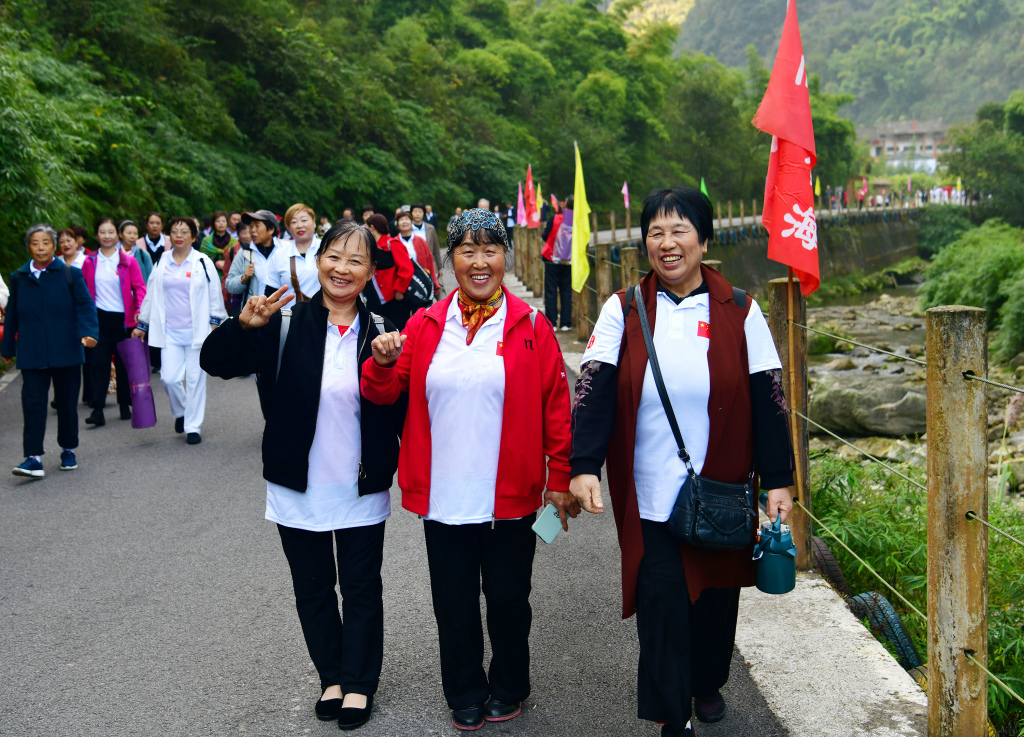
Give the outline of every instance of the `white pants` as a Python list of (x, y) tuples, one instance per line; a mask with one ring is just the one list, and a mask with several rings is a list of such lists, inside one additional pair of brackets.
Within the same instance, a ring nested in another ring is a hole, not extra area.
[(176, 419), (184, 417), (184, 429), (186, 433), (200, 433), (205, 414), (207, 374), (200, 368), (200, 355), (201, 349), (183, 345), (169, 345), (161, 349), (161, 381), (168, 395), (172, 414)]

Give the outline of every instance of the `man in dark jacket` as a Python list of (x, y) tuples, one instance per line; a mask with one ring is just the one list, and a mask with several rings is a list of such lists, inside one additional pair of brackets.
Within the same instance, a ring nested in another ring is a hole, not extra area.
[(56, 232), (49, 225), (40, 224), (30, 227), (24, 238), (32, 259), (10, 277), (10, 295), (0, 356), (7, 365), (17, 355), (17, 367), (22, 372), (23, 440), (25, 461), (12, 470), (15, 475), (40, 478), (45, 475), (41, 460), (45, 430), (49, 389), (52, 380), (58, 416), (58, 444), (62, 447), (61, 470), (72, 470), (78, 467), (74, 451), (78, 444), (78, 423), (77, 400), (81, 383), (81, 367), (84, 361), (83, 347), (93, 348), (97, 343), (98, 325), (96, 309), (80, 270), (69, 267), (54, 258)]

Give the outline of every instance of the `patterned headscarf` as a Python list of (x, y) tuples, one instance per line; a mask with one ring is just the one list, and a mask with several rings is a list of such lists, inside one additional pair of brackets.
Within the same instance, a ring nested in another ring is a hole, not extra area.
[(461, 215), (453, 219), (448, 228), (446, 245), (449, 250), (460, 244), (466, 233), (480, 229), (488, 229), (496, 231), (500, 235), (501, 243), (506, 249), (510, 248), (507, 233), (500, 217), (487, 210), (476, 208), (465, 210)]

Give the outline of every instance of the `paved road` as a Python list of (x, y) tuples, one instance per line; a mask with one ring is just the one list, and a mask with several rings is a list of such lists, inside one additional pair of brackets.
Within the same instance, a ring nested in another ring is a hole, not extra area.
[[(266, 521), (258, 445), (263, 427), (252, 382), (211, 380), (203, 444), (192, 448), (173, 433), (166, 397), (157, 384), (158, 426), (138, 431), (115, 419), (100, 429), (83, 429), (78, 471), (60, 474), (55, 449), (56, 418), (52, 416), (47, 432), (46, 480), (17, 479), (6, 470), (21, 461), (20, 378), (0, 394), (0, 735), (250, 735), (337, 734), (334, 724), (317, 722), (312, 711), (318, 682), (301, 638), (287, 567), (274, 526)], [(485, 733), (509, 735), (657, 735), (656, 726), (636, 720), (635, 677), (637, 650), (634, 622), (618, 618), (618, 560), (611, 514), (578, 523), (550, 547), (539, 544), (534, 577), (533, 690), (525, 716), (504, 725), (488, 725)], [(399, 508), (397, 489), (393, 493), (395, 515), (388, 524), (384, 574), (386, 609), (385, 664), (373, 718), (361, 735), (452, 735), (441, 691), (421, 523)], [(722, 724), (700, 728), (700, 735), (785, 735), (738, 658), (725, 694), (733, 710)]]

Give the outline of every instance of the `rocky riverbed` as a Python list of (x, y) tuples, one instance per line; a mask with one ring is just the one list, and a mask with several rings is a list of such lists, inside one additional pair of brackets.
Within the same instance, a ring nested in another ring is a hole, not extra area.
[[(849, 342), (808, 332), (809, 351), (810, 417), (875, 456), (889, 461), (910, 463), (924, 468), (926, 461), (926, 398), (925, 367), (913, 361), (925, 361), (925, 317), (913, 288), (900, 288), (861, 305), (808, 308), (808, 326), (857, 342), (868, 344), (895, 353), (896, 357), (873, 352)], [(1008, 404), (1015, 393), (987, 386), (990, 488), (995, 492), (1001, 484), (1004, 492), (1024, 491), (1024, 396), (1019, 407), (1008, 411)], [(989, 364), (989, 379), (1019, 386), (1024, 380), (1024, 353), (1006, 365)], [(828, 448), (850, 458), (862, 457), (857, 451), (812, 428), (811, 451)], [(1006, 419), (1011, 423), (1003, 438)]]

